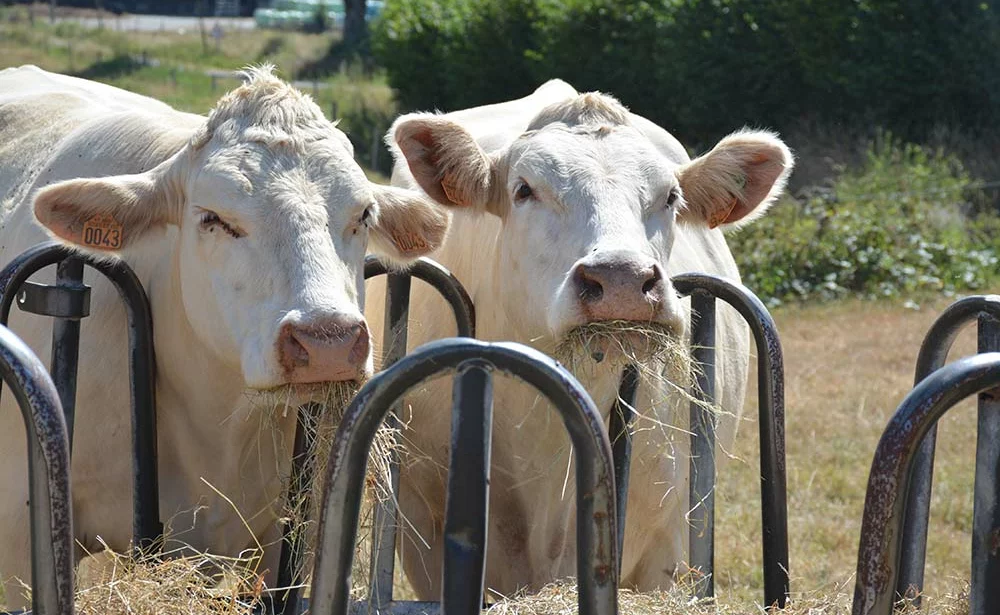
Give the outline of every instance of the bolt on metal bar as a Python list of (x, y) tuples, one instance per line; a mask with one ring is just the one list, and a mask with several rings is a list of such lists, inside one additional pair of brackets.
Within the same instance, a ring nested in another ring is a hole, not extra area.
[(453, 388), (452, 428), (444, 529), (444, 556), (441, 613), (478, 613), (483, 605), (489, 493), (493, 393), (491, 365), (473, 358), (462, 363), (457, 368)]
[(935, 371), (918, 383), (902, 401), (883, 432), (874, 455), (868, 482), (860, 539), (852, 615), (890, 615), (895, 602), (899, 562), (903, 553), (903, 526), (913, 480), (914, 461), (924, 438), (931, 428), (950, 408), (970, 395), (985, 392), (1000, 386), (1000, 353), (984, 353), (956, 361)]
[(761, 301), (745, 286), (708, 274), (693, 273), (675, 276), (672, 280), (677, 293), (688, 296), (698, 290), (711, 294), (734, 308), (748, 324), (755, 340), (758, 360), (758, 390), (761, 487), (763, 542), (763, 564), (765, 605), (784, 607), (789, 595), (786, 467), (785, 462), (784, 405), (784, 378), (782, 349), (774, 321)]
[[(980, 393), (978, 400), (978, 416), (974, 496), (972, 543), (971, 551), (972, 559), (969, 601), (970, 615), (986, 615), (1000, 613), (1000, 555), (997, 550), (997, 539), (1000, 528), (1000, 505), (997, 480), (1000, 466), (1000, 390), (995, 389)], [(1000, 320), (988, 314), (980, 314), (978, 321), (978, 352), (983, 353), (1000, 351)]]
[(46, 242), (33, 247), (11, 260), (0, 272), (0, 324), (7, 325), (12, 304), (29, 277), (45, 267), (57, 264), (69, 258), (79, 258), (89, 267), (99, 272), (114, 285), (125, 306), (129, 333), (129, 355), (133, 461), (133, 543), (140, 551), (150, 548), (162, 534), (163, 527), (159, 520), (159, 500), (156, 445), (155, 360), (151, 308), (141, 283), (133, 271), (122, 261), (106, 261), (94, 259), (55, 242)]
[[(636, 417), (635, 406), (639, 380), (639, 373), (636, 365), (627, 365), (623, 371), (620, 383), (618, 395), (613, 405), (610, 415), (609, 434), (612, 440), (613, 461), (616, 484), (617, 522), (617, 542), (620, 554), (624, 553), (624, 534), (630, 472), (632, 441), (631, 427)], [(619, 558), (619, 576), (621, 563), (623, 558)]]
[(5, 326), (0, 326), (0, 378), (10, 387), (23, 415), (27, 434), (30, 501), (29, 506), (31, 543), (32, 609), (36, 615), (73, 615), (73, 572), (74, 560), (70, 476), (70, 453), (65, 419), (54, 383), (42, 364), (30, 349)]
[[(906, 508), (907, 512), (903, 529), (902, 550), (896, 589), (897, 598), (907, 597), (919, 606), (923, 585), (926, 554), (926, 548), (937, 426), (933, 424), (925, 437), (914, 461), (914, 468)], [(925, 336), (917, 357), (914, 384), (918, 384), (932, 373), (944, 365), (950, 350), (960, 331), (984, 313), (1000, 318), (1000, 295), (979, 295), (965, 298), (953, 303), (938, 317)]]
[(711, 293), (696, 289), (691, 295), (692, 330), (691, 335), (692, 356), (695, 372), (695, 379), (692, 393), (694, 398), (690, 404), (690, 419), (691, 439), (689, 498), (689, 566), (702, 573), (694, 588), (695, 595), (700, 598), (714, 596), (714, 528), (716, 467), (715, 462), (715, 417), (712, 409), (716, 399), (715, 385), (716, 299)]
[(578, 602), (580, 615), (612, 615), (617, 613), (617, 559), (615, 489), (611, 449), (601, 414), (578, 381), (555, 361), (532, 348), (517, 344), (491, 344), (461, 338), (441, 340), (424, 345), (369, 381), (350, 404), (339, 426), (329, 464), (319, 529), (320, 539), (315, 569), (311, 611), (318, 615), (343, 615), (349, 612), (350, 576), (368, 454), (377, 429), (393, 403), (419, 382), (473, 359), (489, 363), (495, 369), (520, 379), (541, 392), (561, 414), (574, 448), (577, 465), (577, 532)]

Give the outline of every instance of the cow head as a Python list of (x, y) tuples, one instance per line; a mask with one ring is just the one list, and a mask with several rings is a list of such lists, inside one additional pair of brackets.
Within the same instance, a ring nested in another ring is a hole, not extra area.
[(38, 191), (34, 205), (36, 217), (54, 236), (94, 255), (138, 254), (153, 241), (177, 241), (169, 273), (193, 332), (219, 359), (241, 370), (247, 387), (255, 389), (358, 379), (370, 374), (372, 362), (367, 327), (360, 308), (363, 302), (363, 260), (368, 247), (394, 261), (405, 262), (436, 248), (447, 230), (447, 215), (420, 193), (371, 184), (353, 158), (353, 150), (346, 136), (327, 121), (312, 100), (278, 79), (267, 68), (248, 70), (248, 82), (221, 99), (205, 124), (180, 151), (155, 168), (141, 174), (65, 181)]
[(666, 272), (679, 223), (714, 227), (744, 222), (762, 214), (782, 189), (793, 162), (788, 148), (773, 133), (741, 131), (722, 139), (712, 151), (690, 162), (683, 153), (671, 160), (632, 123), (630, 114), (613, 98), (592, 92), (550, 106), (533, 119), (525, 132), (504, 149), (486, 154), (465, 129), (443, 117), (427, 114), (406, 115), (394, 125), (393, 137), (416, 182), (437, 202), (500, 217), (502, 228), (497, 258), (498, 296), (509, 323), (525, 340), (551, 336), (556, 341), (583, 324), (611, 322), (651, 323), (679, 335), (685, 327), (680, 303)]

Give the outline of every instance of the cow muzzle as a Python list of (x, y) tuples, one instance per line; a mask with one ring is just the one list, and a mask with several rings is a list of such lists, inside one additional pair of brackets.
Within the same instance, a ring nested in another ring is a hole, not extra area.
[(648, 322), (656, 320), (669, 291), (662, 268), (656, 260), (636, 252), (624, 250), (609, 250), (594, 253), (578, 261), (570, 274), (579, 309), (585, 323), (608, 321), (625, 321)]
[(370, 348), (370, 338), (366, 321), (359, 315), (337, 314), (300, 322), (285, 323), (279, 331), (277, 346), (278, 359), (284, 373), (287, 384), (304, 384), (358, 380), (365, 378)]

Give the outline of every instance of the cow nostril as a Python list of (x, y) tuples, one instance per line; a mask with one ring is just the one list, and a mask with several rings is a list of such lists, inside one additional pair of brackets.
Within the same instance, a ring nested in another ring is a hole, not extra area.
[(284, 352), (286, 360), (291, 365), (295, 367), (304, 367), (308, 365), (309, 361), (309, 354), (307, 349), (296, 336), (294, 332), (289, 332), (284, 345)]
[(661, 282), (662, 276), (658, 267), (654, 267), (651, 272), (649, 278), (642, 284), (642, 294), (647, 295), (653, 292)]
[(578, 279), (578, 285), (580, 297), (584, 302), (592, 303), (598, 301), (603, 297), (604, 291), (603, 287), (599, 282), (584, 275), (580, 275)]

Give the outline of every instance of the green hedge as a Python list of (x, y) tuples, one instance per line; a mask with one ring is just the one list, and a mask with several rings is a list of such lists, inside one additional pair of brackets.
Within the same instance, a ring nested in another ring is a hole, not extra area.
[(376, 58), (385, 66), (405, 108), (455, 109), (524, 95), (549, 77), (562, 77), (582, 89), (598, 89), (614, 93), (633, 110), (669, 128), (685, 142), (705, 144), (743, 123), (783, 128), (795, 121), (861, 122), (884, 126), (915, 140), (939, 123), (979, 129), (995, 125), (1000, 116), (1000, 30), (995, 3), (964, 0), (445, 0), (390, 0), (373, 30)]

